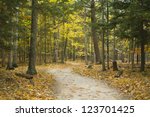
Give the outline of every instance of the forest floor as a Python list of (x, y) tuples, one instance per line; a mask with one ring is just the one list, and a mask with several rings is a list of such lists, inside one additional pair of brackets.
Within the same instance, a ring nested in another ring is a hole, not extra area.
[(123, 96), (118, 90), (117, 90), (113, 88), (108, 86), (105, 82), (95, 79), (93, 79), (89, 77), (82, 76), (76, 73), (73, 73), (72, 69), (71, 67), (67, 67), (62, 69), (60, 68), (48, 70), (48, 73), (53, 74), (55, 77), (56, 82), (55, 87), (55, 93), (56, 99), (61, 100), (114, 100), (119, 99), (117, 100), (124, 99), (128, 99), (124, 97)]
[(17, 76), (16, 73), (25, 74), (27, 69), (27, 66), (20, 66), (14, 70), (10, 70), (10, 71), (3, 68), (0, 68), (0, 100), (51, 100), (55, 99), (54, 94), (52, 88), (54, 84), (55, 80), (54, 80), (52, 75), (48, 74), (46, 74), (43, 70), (44, 67), (45, 69), (45, 66), (38, 66), (37, 68), (38, 74), (33, 76), (32, 82), (30, 82), (30, 80), (23, 77)]
[(90, 77), (94, 79), (97, 79), (101, 81), (101, 80), (108, 84), (108, 85), (117, 89), (119, 89), (119, 91), (125, 95), (127, 95), (128, 99), (135, 100), (149, 100), (150, 98), (150, 69), (146, 69), (146, 71), (144, 72), (139, 72), (139, 69), (135, 68), (134, 71), (129, 68), (129, 65), (127, 68), (126, 64), (122, 64), (120, 65), (123, 72), (123, 74), (119, 77), (115, 77), (117, 71), (113, 71), (112, 69), (104, 71), (101, 71), (101, 66), (99, 65), (92, 65), (94, 66), (90, 69), (88, 69), (83, 63), (79, 65), (81, 66), (79, 67), (73, 67), (73, 71), (83, 76)]
[(33, 76), (34, 86), (28, 79), (22, 77), (16, 76), (16, 73), (21, 73), (25, 74), (26, 70), (27, 70), (27, 66), (21, 66), (12, 71), (5, 70), (4, 68), (0, 68), (0, 99), (7, 100), (52, 100), (56, 99), (60, 100), (60, 99), (64, 100), (89, 99), (115, 100), (116, 99), (120, 100), (129, 99), (135, 99), (139, 100), (144, 99), (150, 99), (150, 74), (149, 70), (145, 72), (141, 73), (136, 71), (133, 72), (126, 68), (123, 70), (123, 74), (118, 78), (113, 77), (117, 73), (111, 69), (106, 71), (101, 71), (100, 65), (95, 65), (90, 69), (87, 68), (84, 63), (69, 62), (66, 64), (53, 64), (41, 65), (36, 67), (39, 74)]

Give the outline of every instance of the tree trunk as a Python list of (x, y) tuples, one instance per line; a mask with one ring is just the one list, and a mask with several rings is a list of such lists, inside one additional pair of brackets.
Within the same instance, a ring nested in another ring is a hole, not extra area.
[(113, 71), (117, 71), (118, 69), (116, 58), (117, 58), (116, 55), (116, 39), (115, 34), (115, 30), (114, 28), (114, 33), (113, 46)]
[[(142, 72), (145, 71), (145, 45), (146, 37), (144, 31), (143, 21), (143, 17), (141, 17), (140, 28), (140, 33), (141, 47), (141, 67), (140, 71)], [(141, 4), (143, 8), (144, 7), (143, 0), (141, 0)]]
[(2, 49), (2, 56), (1, 60), (2, 58), (1, 62), (1, 66), (4, 67), (5, 67), (5, 51), (6, 50)]
[(13, 55), (12, 50), (9, 50), (8, 53), (8, 59), (7, 68), (5, 69), (9, 70), (14, 69), (12, 62), (13, 62)]
[(93, 0), (91, 0), (91, 21), (92, 25), (91, 30), (92, 34), (92, 38), (94, 46), (94, 50), (96, 58), (96, 63), (101, 63), (100, 58), (100, 53), (99, 49), (98, 42), (96, 34), (96, 25), (95, 27), (96, 23), (95, 10), (95, 1)]
[(62, 40), (61, 44), (62, 42), (61, 47), (62, 45), (61, 54), (61, 63), (64, 63), (64, 56), (65, 58), (64, 54), (65, 48), (64, 50), (65, 46), (65, 23), (63, 21), (63, 33)]
[[(141, 39), (141, 71), (142, 73), (145, 69), (145, 49), (144, 51), (145, 47), (144, 49), (145, 45), (145, 41), (144, 38), (146, 37), (142, 36)], [(142, 33), (141, 35), (143, 35)]]
[[(104, 37), (105, 35), (104, 36), (105, 31), (103, 26), (102, 29), (102, 71), (103, 71), (107, 70), (105, 68), (105, 45), (104, 47), (105, 41)], [(104, 1), (102, 0), (102, 21), (104, 24)]]
[(45, 29), (44, 34), (45, 42), (44, 46), (45, 44), (45, 55), (44, 62), (46, 65), (47, 61), (47, 53), (46, 55), (47, 51), (47, 29), (46, 24), (47, 18), (45, 14), (45, 22), (44, 27)]
[(27, 73), (28, 74), (32, 75), (37, 74), (36, 67), (35, 69), (36, 61), (36, 40), (37, 36), (36, 38), (37, 32), (37, 21), (38, 15), (37, 10), (36, 6), (37, 8), (37, 0), (32, 0), (32, 15), (31, 30), (31, 38), (30, 43), (29, 58), (29, 63)]
[(117, 62), (115, 61), (113, 61), (113, 71), (117, 71), (118, 69)]
[[(18, 27), (17, 25), (16, 27), (16, 37), (14, 38), (14, 42), (13, 47), (14, 47), (13, 60), (13, 67), (18, 67), (17, 62), (17, 55), (18, 41)], [(18, 26), (18, 13), (18, 11), (16, 14), (16, 20)]]
[[(53, 55), (53, 62), (56, 63), (57, 63), (58, 59), (57, 61), (58, 57), (58, 52), (57, 48), (58, 50), (57, 46), (57, 42), (58, 32), (55, 31), (53, 34), (54, 42)], [(55, 27), (56, 25), (55, 18), (54, 16), (53, 23)]]
[(86, 10), (85, 8), (84, 17), (84, 52), (85, 56), (84, 54), (85, 58), (85, 64), (88, 65), (88, 45), (87, 36), (87, 32), (86, 28), (87, 30), (86, 25)]
[(75, 45), (73, 45), (72, 56), (72, 60), (75, 61), (76, 59), (76, 50)]
[(13, 58), (13, 67), (18, 67), (17, 62), (17, 46), (18, 48), (17, 39), (19, 38), (15, 38), (14, 40), (13, 49), (14, 47)]
[(131, 42), (131, 68), (133, 71), (134, 65), (134, 39), (132, 39)]
[(137, 66), (139, 63), (139, 56), (137, 52)]
[(49, 58), (51, 63), (52, 61), (53, 63), (53, 48), (52, 44), (53, 46), (52, 39), (52, 32), (50, 30), (50, 38), (48, 39), (50, 39), (49, 43), (50, 41), (49, 47), (50, 45), (50, 50), (49, 50), (51, 54), (50, 53), (50, 58)]
[(10, 37), (9, 44), (8, 57), (7, 68), (5, 69), (10, 70), (14, 69), (13, 64), (13, 53), (12, 49), (13, 43), (12, 45), (13, 36), (11, 39)]
[(107, 69), (109, 69), (109, 25), (108, 27), (109, 23), (109, 1), (107, 0)]
[(66, 56), (66, 52), (68, 40), (68, 37), (66, 37), (64, 44), (64, 58), (66, 62), (67, 57)]

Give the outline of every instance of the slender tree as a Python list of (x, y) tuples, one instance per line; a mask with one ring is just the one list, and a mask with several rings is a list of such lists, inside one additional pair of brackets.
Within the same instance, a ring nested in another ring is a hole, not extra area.
[(95, 9), (95, 0), (91, 0), (91, 21), (92, 27), (91, 28), (92, 38), (94, 46), (94, 50), (96, 59), (96, 63), (100, 63), (100, 53), (99, 49), (97, 36), (96, 33), (96, 22)]
[[(105, 65), (105, 30), (103, 26), (102, 29), (102, 71), (105, 71), (106, 70)], [(102, 0), (101, 5), (102, 3), (102, 22), (104, 25), (104, 0)]]
[(107, 39), (107, 69), (109, 69), (109, 0), (107, 0), (107, 17), (106, 15), (107, 21), (107, 31), (106, 29), (107, 33), (106, 31)]
[[(17, 55), (18, 41), (18, 26), (15, 26), (16, 29), (15, 32), (16, 33), (13, 41), (13, 51), (14, 49), (13, 58), (13, 67), (18, 67), (17, 62)], [(18, 25), (18, 10), (16, 13), (16, 19), (15, 17), (16, 21), (16, 25)]]
[(37, 0), (32, 0), (32, 15), (31, 30), (31, 36), (30, 43), (29, 58), (29, 63), (28, 67), (27, 74), (31, 74), (32, 75), (37, 74), (36, 67), (35, 69), (36, 61), (36, 40), (37, 36), (36, 38), (37, 32), (37, 20), (38, 16), (37, 9)]

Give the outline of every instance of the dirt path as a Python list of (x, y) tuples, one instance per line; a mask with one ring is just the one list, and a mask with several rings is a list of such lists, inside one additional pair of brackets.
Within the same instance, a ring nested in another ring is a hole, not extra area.
[(47, 71), (50, 73), (54, 75), (55, 75), (56, 83), (56, 96), (58, 100), (85, 100), (89, 99), (94, 100), (105, 100), (126, 99), (122, 97), (118, 91), (108, 86), (102, 81), (101, 81), (94, 79), (82, 76), (72, 72), (71, 68), (66, 68), (64, 69), (54, 69)]

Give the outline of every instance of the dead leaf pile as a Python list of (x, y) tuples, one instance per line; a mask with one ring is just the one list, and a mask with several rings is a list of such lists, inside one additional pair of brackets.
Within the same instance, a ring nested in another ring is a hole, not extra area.
[(53, 77), (52, 75), (42, 72), (38, 67), (38, 75), (35, 75), (33, 79), (33, 81), (35, 85), (33, 86), (28, 79), (21, 77), (16, 76), (15, 73), (17, 72), (21, 73), (25, 73), (27, 67), (20, 67), (13, 71), (8, 71), (4, 69), (0, 69), (0, 99), (3, 100), (48, 100), (55, 99), (52, 88), (54, 82)]
[(119, 78), (115, 78), (114, 76), (116, 72), (112, 71), (113, 70), (104, 71), (100, 71), (100, 66), (96, 65), (93, 69), (87, 69), (86, 67), (82, 66), (80, 68), (74, 67), (73, 70), (77, 73), (84, 76), (87, 76), (101, 80), (102, 80), (106, 81), (109, 85), (119, 89), (120, 91), (129, 96), (130, 99), (141, 100), (146, 100), (150, 99), (150, 76), (144, 77), (141, 73), (137, 72), (138, 73), (132, 73), (128, 71), (124, 71), (126, 72)]

